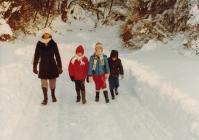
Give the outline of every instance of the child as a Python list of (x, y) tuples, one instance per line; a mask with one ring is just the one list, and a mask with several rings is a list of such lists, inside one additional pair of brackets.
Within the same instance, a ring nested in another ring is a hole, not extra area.
[(95, 54), (90, 57), (89, 66), (88, 74), (89, 76), (89, 82), (93, 81), (91, 80), (93, 79), (95, 83), (96, 91), (96, 96), (95, 101), (98, 102), (99, 100), (99, 95), (101, 89), (103, 91), (106, 103), (109, 103), (108, 92), (106, 88), (107, 88), (106, 81), (107, 78), (108, 80), (110, 70), (109, 67), (108, 60), (107, 56), (103, 54), (103, 48), (102, 43), (97, 42), (95, 46)]
[(68, 71), (69, 71), (69, 75), (71, 79), (71, 81), (75, 82), (75, 85), (77, 96), (76, 102), (80, 102), (82, 96), (82, 103), (85, 104), (86, 104), (85, 85), (85, 79), (87, 78), (88, 64), (88, 60), (86, 56), (84, 56), (84, 49), (82, 45), (79, 45), (76, 50), (76, 55), (73, 57), (72, 58), (69, 64)]
[(119, 75), (121, 75), (122, 80), (123, 78), (124, 72), (123, 67), (121, 61), (118, 57), (118, 51), (116, 50), (112, 50), (110, 56), (110, 58), (108, 60), (110, 68), (109, 84), (111, 94), (113, 101), (115, 98), (115, 93), (116, 95), (120, 94), (118, 93), (119, 83)]

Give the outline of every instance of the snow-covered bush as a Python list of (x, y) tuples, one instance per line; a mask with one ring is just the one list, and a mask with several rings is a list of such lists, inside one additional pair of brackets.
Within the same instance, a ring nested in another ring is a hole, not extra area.
[(57, 2), (56, 0), (44, 0), (40, 1), (36, 0), (35, 1), (29, 0), (17, 0), (13, 1), (4, 0), (0, 1), (0, 14), (2, 18), (6, 19), (7, 22), (10, 26), (13, 31), (21, 31), (25, 33), (30, 33), (30, 30), (38, 30), (39, 28), (41, 29), (38, 24), (43, 24), (43, 26), (42, 28), (49, 26), (53, 22), (51, 22), (56, 14)]
[[(188, 28), (187, 26), (187, 22), (189, 19), (189, 9), (188, 0), (128, 0), (127, 4), (130, 10), (129, 11), (129, 15), (125, 23), (122, 28), (121, 35), (124, 41), (125, 46), (127, 47), (140, 48), (147, 42), (151, 39), (156, 39), (161, 40), (164, 38), (176, 33), (177, 32), (184, 31)], [(126, 38), (127, 34), (128, 34), (131, 33), (131, 38)]]
[(86, 12), (85, 11), (80, 5), (76, 4), (77, 5), (72, 5), (68, 11), (69, 11), (68, 14), (69, 21), (70, 20), (84, 20), (86, 16)]
[(0, 41), (6, 41), (12, 38), (13, 33), (10, 27), (6, 22), (4, 19), (0, 19)]

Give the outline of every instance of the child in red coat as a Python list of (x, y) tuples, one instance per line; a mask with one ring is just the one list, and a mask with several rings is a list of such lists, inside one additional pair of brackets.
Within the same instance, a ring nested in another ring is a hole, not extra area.
[(85, 85), (85, 79), (87, 78), (88, 64), (88, 59), (85, 55), (84, 57), (84, 49), (82, 45), (79, 45), (76, 50), (76, 55), (73, 57), (72, 58), (69, 64), (68, 71), (69, 71), (69, 75), (71, 79), (71, 81), (75, 82), (75, 86), (77, 95), (77, 99), (76, 102), (80, 102), (82, 96), (82, 103), (85, 104), (86, 104)]

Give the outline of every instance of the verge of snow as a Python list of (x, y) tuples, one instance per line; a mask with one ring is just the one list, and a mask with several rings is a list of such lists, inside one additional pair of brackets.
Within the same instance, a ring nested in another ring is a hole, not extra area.
[(157, 44), (155, 40), (151, 40), (141, 48), (142, 51), (146, 51), (153, 50), (156, 48), (157, 48)]
[[(146, 105), (157, 117), (159, 121), (166, 125), (166, 129), (170, 130), (175, 133), (175, 139), (187, 140), (187, 139), (191, 140), (199, 137), (199, 103), (197, 99), (193, 95), (193, 89), (187, 89), (193, 86), (189, 86), (184, 89), (181, 85), (191, 84), (195, 84), (186, 82), (191, 80), (190, 73), (187, 73), (187, 76), (181, 74), (177, 71), (180, 67), (171, 67), (176, 65), (180, 65), (179, 63), (183, 61), (179, 61), (178, 55), (179, 51), (179, 48), (174, 48), (182, 45), (178, 42), (183, 39), (183, 36), (178, 36), (177, 38), (164, 45), (163, 43), (158, 43), (152, 40), (142, 48), (140, 52), (137, 56), (142, 56), (140, 57), (127, 57), (123, 59), (124, 65), (129, 73), (128, 77), (132, 77), (133, 84), (136, 94), (142, 103)], [(194, 62), (190, 64), (191, 61), (186, 61), (190, 63), (185, 62), (187, 67), (187, 71), (191, 71), (189, 66), (194, 66)], [(179, 87), (175, 85), (178, 80), (177, 79), (184, 79)], [(168, 56), (167, 60), (158, 60), (165, 57), (159, 57), (162, 55)], [(164, 76), (169, 76), (166, 81)], [(180, 59), (184, 59), (184, 56), (181, 56)], [(146, 57), (153, 57), (148, 59), (147, 61)], [(170, 49), (173, 51), (166, 51)], [(174, 53), (172, 55), (169, 53)], [(189, 59), (191, 58), (187, 58), (185, 60)], [(177, 76), (182, 76), (179, 78)], [(175, 55), (177, 57), (172, 56)], [(165, 62), (169, 62), (168, 64)], [(171, 56), (173, 57), (169, 58)], [(164, 64), (160, 63), (166, 63)]]

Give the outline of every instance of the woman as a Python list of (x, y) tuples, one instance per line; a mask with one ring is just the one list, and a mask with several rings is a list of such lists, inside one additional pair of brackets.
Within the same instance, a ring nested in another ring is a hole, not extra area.
[[(46, 31), (43, 35), (41, 40), (37, 43), (34, 56), (33, 67), (33, 72), (36, 74), (38, 74), (38, 76), (41, 80), (41, 86), (43, 91), (44, 99), (42, 102), (42, 105), (47, 105), (48, 99), (47, 90), (48, 92), (48, 82), (51, 90), (52, 100), (54, 102), (58, 101), (57, 100), (55, 95), (56, 81), (56, 77), (57, 79), (62, 72), (62, 64), (58, 48), (56, 43), (52, 38), (52, 36), (50, 32), (48, 31)], [(39, 62), (39, 71), (38, 73), (37, 66)]]

